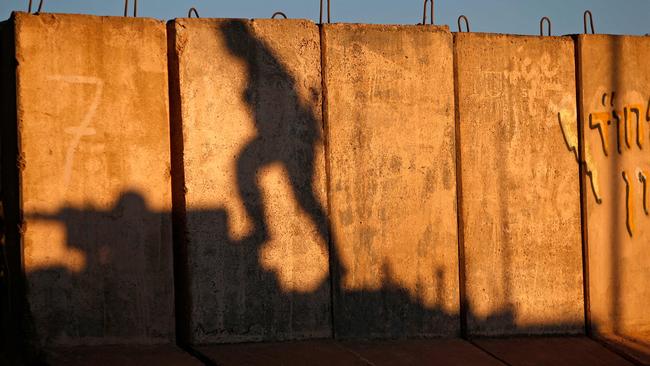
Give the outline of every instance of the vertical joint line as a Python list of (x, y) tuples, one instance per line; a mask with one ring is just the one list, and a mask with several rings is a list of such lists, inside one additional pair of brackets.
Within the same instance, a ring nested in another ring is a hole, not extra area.
[(589, 271), (588, 225), (587, 218), (587, 208), (586, 177), (587, 169), (585, 157), (584, 114), (582, 103), (582, 78), (580, 65), (582, 58), (580, 48), (580, 41), (579, 36), (573, 36), (575, 69), (576, 91), (577, 123), (579, 158), (580, 212), (581, 220), (583, 285), (584, 319), (584, 331), (587, 336), (592, 336), (592, 330), (590, 308)]
[(454, 147), (455, 153), (456, 179), (456, 199), (458, 251), (458, 269), (459, 291), (460, 334), (463, 339), (468, 339), (467, 324), (467, 316), (468, 308), (466, 296), (465, 257), (464, 237), (463, 216), (462, 174), (461, 155), (460, 146), (461, 146), (460, 123), (459, 96), (458, 67), (457, 40), (458, 34), (453, 34), (453, 71), (454, 93), (454, 113), (455, 135)]
[(330, 298), (330, 315), (332, 338), (336, 339), (336, 324), (335, 319), (336, 313), (335, 309), (336, 295), (338, 288), (340, 282), (338, 278), (338, 258), (333, 258), (338, 254), (338, 250), (332, 250), (336, 243), (333, 239), (335, 234), (332, 229), (331, 198), (331, 175), (329, 149), (329, 122), (327, 116), (327, 101), (326, 62), (325, 56), (326, 52), (326, 44), (324, 27), (322, 23), (317, 26), (319, 27), (320, 47), (321, 77), (321, 117), (323, 133), (322, 137), (324, 150), (326, 190), (327, 203), (328, 245), (329, 251), (328, 256), (329, 260)]

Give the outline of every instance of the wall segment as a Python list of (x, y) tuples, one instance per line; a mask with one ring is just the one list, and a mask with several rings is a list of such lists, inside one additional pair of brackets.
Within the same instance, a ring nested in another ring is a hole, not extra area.
[(459, 333), (458, 273), (456, 215), (452, 38), (446, 27), (327, 24), (322, 28), (326, 114), (332, 231), (332, 246), (338, 253), (334, 287), (334, 316), (336, 336), (340, 338), (450, 336)]
[(570, 37), (534, 37), (471, 33), (457, 33), (455, 40), (462, 194), (462, 217), (464, 237), (466, 292), (468, 307), (468, 330), (469, 334), (492, 335), (550, 333), (575, 333), (583, 331), (583, 293), (581, 247), (579, 178), (576, 156), (568, 150), (568, 144), (577, 145), (574, 48)]
[(331, 337), (331, 325), (327, 208), (322, 128), (320, 42), (317, 26), (309, 21), (285, 20), (180, 19), (169, 23), (173, 51), (177, 60), (178, 97), (180, 110), (175, 121), (175, 157), (181, 157), (185, 183), (174, 188), (185, 200), (183, 230), (187, 247), (188, 329), (189, 341), (195, 344), (209, 343)]
[(38, 342), (49, 346), (87, 344), (168, 343), (174, 340), (171, 218), (166, 50), (165, 25), (156, 20), (49, 14), (31, 15), (16, 13), (13, 19), (16, 37), (17, 121), (4, 121), (7, 125), (17, 123), (20, 207), (22, 243), (28, 307), (26, 327), (35, 331)]
[(577, 47), (579, 55), (581, 126), (584, 137), (583, 158), (587, 173), (585, 194), (589, 275), (590, 312), (593, 329), (596, 333), (610, 337), (635, 339), (637, 343), (646, 345), (650, 338), (650, 317), (647, 310), (650, 305), (650, 288), (646, 285), (650, 277), (649, 224), (650, 197), (648, 193), (650, 162), (648, 158), (650, 122), (650, 65), (647, 60), (650, 55), (650, 37), (594, 35), (577, 36)]

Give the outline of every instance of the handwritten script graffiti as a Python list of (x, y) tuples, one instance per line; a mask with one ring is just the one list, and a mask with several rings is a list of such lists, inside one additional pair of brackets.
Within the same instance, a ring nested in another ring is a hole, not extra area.
[[(610, 127), (614, 128), (616, 136), (616, 152), (621, 155), (626, 151), (630, 151), (635, 149), (644, 150), (646, 131), (643, 125), (650, 122), (650, 97), (646, 106), (638, 103), (629, 103), (616, 107), (616, 92), (602, 94), (601, 105), (604, 110), (591, 112), (588, 116), (589, 128), (598, 132), (600, 138), (603, 154), (608, 158), (612, 152)], [(626, 222), (628, 234), (633, 237), (635, 229), (635, 221), (634, 214), (635, 210), (634, 199), (635, 186), (637, 178), (642, 186), (643, 198), (643, 207), (645, 215), (649, 215), (647, 187), (647, 172), (638, 167), (632, 170), (637, 174), (631, 175), (625, 169), (620, 173), (625, 184)], [(597, 203), (602, 203), (601, 199), (594, 191)], [(585, 170), (588, 176), (593, 173), (587, 166)]]

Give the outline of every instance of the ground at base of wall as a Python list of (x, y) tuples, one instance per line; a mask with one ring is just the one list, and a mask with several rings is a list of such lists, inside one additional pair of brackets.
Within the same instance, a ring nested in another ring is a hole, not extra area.
[(634, 362), (641, 365), (650, 365), (650, 332), (645, 333), (620, 335), (610, 333), (602, 334), (597, 337), (607, 347), (619, 353), (629, 355)]
[[(182, 366), (216, 365), (223, 366), (237, 365), (260, 366), (322, 365), (349, 366), (355, 365), (388, 366), (427, 365), (456, 366), (466, 365), (489, 366), (495, 365), (528, 366), (548, 365), (561, 366), (608, 366), (649, 365), (650, 355), (648, 347), (638, 348), (640, 342), (612, 336), (595, 340), (582, 336), (556, 337), (538, 337), (498, 338), (480, 338), (469, 341), (454, 339), (392, 341), (343, 341), (321, 340), (275, 343), (258, 343), (200, 346), (195, 347), (190, 354), (173, 345), (145, 346), (110, 346), (59, 348), (45, 350), (47, 366), (79, 366), (83, 365), (104, 366), (114, 365), (129, 366), (141, 365)], [(7, 360), (0, 355), (0, 364), (5, 365)]]
[(342, 366), (363, 365), (381, 366), (434, 365), (456, 366), (467, 365), (489, 366), (494, 365), (530, 366), (545, 365), (565, 366), (635, 365), (597, 342), (586, 337), (532, 337), (527, 338), (479, 339), (470, 342), (458, 339), (394, 341), (362, 342), (307, 341), (301, 342), (220, 345), (210, 346), (199, 346), (194, 349), (211, 361), (213, 365), (226, 366), (234, 365), (267, 366), (294, 365), (331, 365)]
[(63, 348), (49, 349), (45, 351), (46, 355), (46, 365), (51, 366), (138, 366), (142, 365), (163, 366), (200, 366), (204, 364), (174, 345), (158, 345), (156, 346), (105, 346), (85, 347)]

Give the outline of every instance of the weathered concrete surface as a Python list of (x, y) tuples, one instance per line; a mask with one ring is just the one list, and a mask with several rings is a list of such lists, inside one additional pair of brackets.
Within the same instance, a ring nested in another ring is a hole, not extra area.
[(575, 70), (573, 45), (570, 38), (510, 36), (492, 34), (455, 34), (462, 190), (462, 220), (464, 235), (466, 294), (468, 306), (468, 330), (470, 334), (497, 334), (572, 333), (583, 331), (583, 295), (580, 218), (579, 168), (574, 156), (568, 151), (562, 131), (566, 129), (569, 141), (577, 141), (576, 126)]
[(164, 23), (149, 19), (47, 14), (33, 15), (18, 13), (14, 19), (16, 33), (17, 121), (4, 121), (18, 125), (18, 152), (20, 207), (24, 220), (21, 227), (25, 274), (27, 283), (28, 318), (40, 344), (52, 345), (152, 343), (166, 343), (174, 340), (174, 323), (171, 226), (171, 200), (169, 166), (169, 126), (167, 90), (166, 35)]
[(157, 346), (104, 346), (47, 349), (46, 361), (48, 366), (85, 366), (89, 365), (98, 366), (112, 366), (116, 365), (125, 366), (157, 365), (162, 366), (200, 366), (204, 364), (175, 346), (167, 345)]
[(475, 339), (474, 343), (510, 365), (517, 366), (533, 366), (546, 365), (569, 366), (629, 366), (634, 365), (607, 349), (600, 344), (586, 337), (533, 337), (529, 338), (491, 339)]
[(182, 156), (182, 161), (173, 163), (183, 169), (185, 181), (175, 184), (175, 210), (184, 205), (179, 215), (185, 222), (181, 231), (186, 232), (188, 297), (186, 324), (189, 341), (195, 344), (228, 342), (295, 339), (331, 336), (331, 319), (324, 155), (322, 133), (320, 42), (317, 25), (305, 20), (248, 20), (182, 19), (168, 24), (173, 43), (172, 72), (178, 71), (176, 96), (179, 109), (174, 115), (174, 158)]
[(577, 36), (577, 45), (579, 57), (581, 122), (584, 138), (584, 158), (591, 175), (585, 178), (585, 195), (587, 220), (589, 299), (592, 327), (596, 333), (638, 340), (650, 344), (650, 288), (649, 284), (650, 274), (650, 216), (650, 196), (644, 192), (648, 184), (643, 182), (650, 174), (650, 161), (647, 156), (650, 145), (648, 138), (650, 114), (650, 37), (592, 35), (586, 36)]
[(338, 338), (433, 336), (457, 334), (459, 328), (457, 219), (456, 212), (452, 38), (447, 29), (442, 27), (329, 24), (323, 26), (324, 61), (324, 79), (326, 90), (326, 114), (332, 231), (332, 256), (337, 272), (334, 277), (335, 332)]

